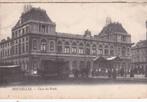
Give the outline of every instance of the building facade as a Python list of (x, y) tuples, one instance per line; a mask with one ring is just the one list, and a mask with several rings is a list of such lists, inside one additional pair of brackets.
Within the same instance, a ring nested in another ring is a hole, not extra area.
[(23, 70), (28, 73), (31, 73), (38, 69), (42, 69), (43, 67), (43, 62), (46, 61), (50, 62), (51, 61), (55, 61), (58, 59), (63, 60), (68, 63), (67, 64), (68, 68), (71, 74), (73, 69), (75, 69), (79, 70), (85, 68), (90, 69), (91, 72), (93, 69), (93, 65), (94, 61), (92, 60), (98, 57), (103, 56), (104, 58), (108, 58), (114, 56), (119, 56), (124, 61), (117, 67), (122, 68), (129, 70), (130, 66), (131, 56), (131, 45), (132, 47), (131, 39), (131, 35), (127, 33), (127, 32), (120, 23), (116, 22), (111, 22), (107, 23), (100, 33), (96, 35), (92, 36), (91, 31), (87, 30), (82, 34), (81, 35), (77, 34), (61, 33), (56, 31), (56, 25), (48, 16), (45, 10), (38, 8), (30, 7), (30, 8), (26, 10), (21, 14), (20, 18), (16, 24), (12, 29), (12, 38), (10, 38), (6, 40), (2, 40), (0, 43), (0, 61), (3, 62), (7, 62), (15, 64), (20, 65), (22, 69)]
[(133, 69), (135, 74), (140, 74), (144, 75), (144, 73), (147, 77), (147, 40), (143, 40), (138, 42), (137, 43), (136, 45), (132, 47), (132, 69)]

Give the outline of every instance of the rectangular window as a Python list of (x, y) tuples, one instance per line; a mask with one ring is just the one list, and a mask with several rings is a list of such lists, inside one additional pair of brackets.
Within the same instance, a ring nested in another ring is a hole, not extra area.
[(25, 51), (25, 48), (23, 43), (22, 45), (22, 53), (26, 52)]
[(126, 41), (126, 37), (124, 36), (120, 37), (123, 39), (120, 40), (125, 41)]
[(41, 27), (43, 33), (44, 32), (46, 31), (45, 28), (46, 28), (45, 25), (42, 25), (42, 29)]
[(33, 49), (36, 50), (37, 48), (37, 40), (33, 40)]
[(64, 50), (65, 53), (70, 53), (70, 48), (69, 47), (65, 47)]
[(25, 32), (24, 27), (22, 30), (22, 34), (26, 33)]
[(15, 54), (18, 54), (18, 49), (16, 44), (16, 49)]
[(76, 47), (72, 47), (72, 53), (75, 54), (77, 53), (77, 48)]
[(29, 45), (30, 44), (26, 43), (26, 52), (30, 51), (29, 50)]
[(79, 54), (84, 54), (84, 52), (83, 48), (79, 48)]

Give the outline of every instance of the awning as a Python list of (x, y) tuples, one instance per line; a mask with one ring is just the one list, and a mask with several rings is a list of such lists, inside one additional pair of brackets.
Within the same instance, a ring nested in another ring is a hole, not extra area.
[(21, 67), (18, 65), (4, 65), (0, 66), (0, 68), (12, 68)]
[(114, 60), (118, 57), (117, 56), (113, 56), (113, 57), (106, 58), (106, 60), (111, 61), (109, 60)]
[(105, 62), (110, 61), (115, 61), (113, 60), (120, 61), (121, 60), (120, 57), (116, 56), (112, 56), (112, 57), (105, 58), (101, 56), (99, 57), (97, 57), (92, 60), (95, 62), (97, 61), (100, 62), (104, 61), (102, 62), (107, 61)]

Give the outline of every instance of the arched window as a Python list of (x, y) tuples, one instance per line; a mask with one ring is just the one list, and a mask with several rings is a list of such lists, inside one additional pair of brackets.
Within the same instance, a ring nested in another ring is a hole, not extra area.
[(106, 45), (105, 47), (104, 54), (107, 56), (109, 53), (108, 46)]
[(46, 52), (47, 50), (47, 43), (45, 39), (44, 39), (42, 40), (41, 41), (41, 51)]
[(62, 53), (62, 41), (58, 41), (57, 44), (57, 51), (58, 53)]
[(90, 55), (90, 44), (88, 42), (86, 45), (85, 54)]
[(55, 45), (54, 41), (50, 41), (50, 51), (54, 51), (55, 49)]
[(99, 45), (99, 54), (102, 55), (103, 55), (103, 46), (101, 45)]
[(110, 48), (110, 55), (113, 56), (114, 56), (114, 47), (112, 45)]
[(77, 46), (76, 42), (73, 42), (72, 45), (72, 53), (75, 54), (77, 53)]
[(81, 43), (79, 45), (79, 54), (84, 54), (84, 45), (85, 44)]
[(65, 42), (64, 52), (66, 53), (70, 53), (70, 46), (69, 42)]
[(96, 55), (97, 51), (96, 53), (96, 46), (97, 45), (93, 44), (92, 49), (92, 54), (95, 55)]

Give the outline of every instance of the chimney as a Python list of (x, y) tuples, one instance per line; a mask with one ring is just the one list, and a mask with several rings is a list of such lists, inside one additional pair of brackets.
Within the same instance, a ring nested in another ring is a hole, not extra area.
[(26, 4), (25, 6), (24, 4), (24, 9), (23, 13), (25, 13), (29, 11), (30, 9), (31, 11), (32, 6), (30, 4)]
[(110, 17), (107, 17), (106, 20), (106, 26), (110, 24), (112, 22)]

